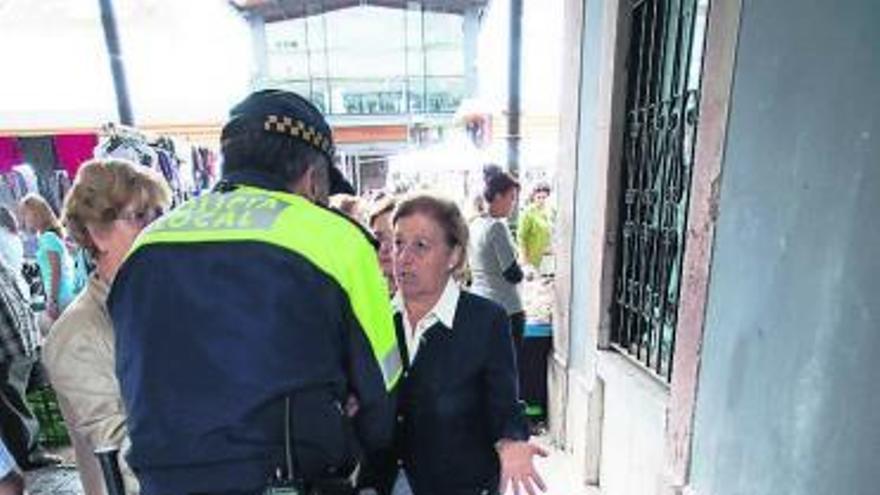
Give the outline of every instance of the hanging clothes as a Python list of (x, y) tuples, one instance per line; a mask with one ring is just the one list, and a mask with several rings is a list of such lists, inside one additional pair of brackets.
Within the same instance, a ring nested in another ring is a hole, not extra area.
[(40, 136), (36, 137), (27, 137), (19, 138), (19, 143), (26, 162), (32, 167), (36, 175), (39, 194), (48, 200), (50, 205), (57, 214), (61, 206), (58, 201), (53, 201), (54, 196), (52, 193), (52, 180), (55, 170), (59, 168), (54, 146), (54, 138), (51, 136)]
[(216, 165), (216, 156), (211, 150), (201, 147), (197, 147), (192, 150), (193, 177), (195, 185), (195, 194), (212, 187), (216, 181), (217, 174)]
[(54, 146), (54, 141), (52, 136), (38, 136), (34, 137), (24, 137), (17, 139), (25, 162), (31, 165), (38, 176), (42, 175), (43, 172), (54, 173), (54, 170), (58, 168), (58, 162)]
[[(28, 182), (22, 172), (18, 170), (14, 170), (6, 176), (13, 196), (17, 201), (24, 197), (30, 191)], [(36, 189), (36, 185), (34, 182), (34, 190)]]
[(118, 135), (111, 135), (101, 139), (98, 145), (94, 148), (93, 152), (94, 158), (110, 158), (125, 159), (139, 165), (150, 167), (159, 172), (156, 152), (141, 139), (130, 136)]
[(5, 173), (11, 170), (13, 166), (23, 162), (23, 157), (16, 139), (12, 137), (0, 137), (0, 173)]
[(70, 177), (74, 177), (82, 163), (92, 158), (94, 149), (98, 144), (98, 136), (92, 132), (87, 134), (72, 134), (58, 135), (54, 137), (54, 145), (58, 161)]
[(68, 193), (72, 186), (72, 177), (75, 177), (75, 175), (69, 175), (68, 171), (62, 170), (58, 170), (55, 174), (56, 181), (56, 185), (58, 197), (62, 199), (66, 198)]
[(18, 198), (16, 198), (6, 176), (3, 176), (0, 180), (0, 205), (5, 206), (13, 211), (17, 209)]
[(24, 164), (13, 167), (11, 175), (18, 191), (18, 197), (20, 198), (29, 193), (34, 193), (38, 192), (38, 179), (35, 171), (31, 166)]
[(41, 187), (41, 192), (43, 196), (56, 210), (60, 212), (67, 192), (70, 188), (71, 182), (65, 170), (57, 170), (49, 176), (40, 177), (40, 179), (48, 185)]

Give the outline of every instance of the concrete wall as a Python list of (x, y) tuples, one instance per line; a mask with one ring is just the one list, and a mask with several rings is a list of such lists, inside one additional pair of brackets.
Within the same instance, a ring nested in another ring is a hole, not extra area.
[(607, 164), (596, 161), (597, 127), (599, 107), (598, 74), (602, 71), (603, 12), (605, 0), (586, 0), (584, 4), (583, 25), (583, 36), (581, 48), (580, 114), (579, 138), (577, 150), (577, 173), (575, 187), (576, 193), (574, 223), (573, 271), (570, 314), (571, 327), (569, 360), (571, 368), (592, 377), (593, 357), (596, 346), (596, 339), (588, 328), (589, 312), (595, 307), (591, 302), (599, 288), (594, 282), (597, 262), (596, 249), (600, 244), (599, 238), (602, 228), (602, 199), (604, 195), (600, 193), (602, 185), (598, 179)]
[(723, 172), (696, 412), (691, 477), (692, 492), (699, 495), (831, 494), (864, 495), (877, 493), (877, 469), (880, 464), (880, 278), (880, 125), (880, 60), (876, 52), (880, 44), (880, 4), (875, 0), (808, 0), (768, 1), (744, 0)]
[[(571, 0), (566, 5), (569, 33), (567, 44), (568, 71), (574, 71), (566, 81), (570, 90), (563, 93), (562, 103), (570, 105), (561, 112), (567, 122), (562, 131), (571, 142), (563, 149), (571, 154), (561, 157), (558, 182), (559, 199), (568, 201), (559, 205), (561, 241), (566, 245), (557, 248), (557, 266), (568, 268), (558, 274), (557, 294), (561, 303), (556, 313), (557, 321), (564, 320), (556, 326), (554, 362), (551, 366), (551, 399), (562, 407), (552, 407), (551, 426), (555, 437), (574, 453), (576, 465), (584, 466), (584, 478), (596, 483), (598, 473), (587, 474), (588, 427), (590, 394), (595, 382), (595, 367), (596, 331), (589, 326), (589, 312), (599, 286), (591, 283), (597, 256), (593, 239), (597, 229), (601, 229), (600, 184), (597, 179), (601, 166), (596, 162), (597, 130), (596, 126), (599, 103), (598, 78), (594, 76), (601, 70), (602, 22), (603, 0)], [(570, 108), (580, 109), (575, 114)]]
[(602, 446), (600, 466), (600, 485), (602, 495), (653, 495), (659, 492), (664, 463), (665, 443), (665, 424), (668, 401), (668, 389), (653, 377), (617, 352), (602, 351), (599, 355), (598, 373), (603, 384), (604, 395), (602, 421)]
[(564, 185), (575, 191), (571, 214), (570, 256), (571, 278), (562, 295), (567, 301), (568, 342), (565, 380), (554, 366), (551, 375), (556, 397), (566, 400), (562, 415), (565, 444), (574, 455), (576, 465), (582, 466), (584, 482), (601, 485), (603, 495), (622, 495), (655, 493), (663, 466), (665, 414), (668, 400), (668, 389), (631, 362), (613, 352), (600, 350), (607, 338), (613, 282), (620, 172), (619, 168), (622, 131), (622, 88), (628, 31), (628, 0), (582, 0), (582, 25), (580, 35), (577, 138), (574, 176), (566, 178)]
[(577, 152), (579, 137), (579, 114), (568, 110), (579, 107), (580, 63), (583, 5), (582, 0), (564, 0), (564, 37), (560, 103), (559, 152), (557, 156), (557, 170), (555, 183), (557, 216), (556, 232), (554, 243), (557, 270), (555, 283), (556, 295), (553, 316), (553, 350), (548, 368), (549, 404), (549, 422), (551, 438), (559, 445), (566, 445), (566, 408), (568, 403), (567, 392), (571, 297), (573, 270), (573, 232), (576, 197)]

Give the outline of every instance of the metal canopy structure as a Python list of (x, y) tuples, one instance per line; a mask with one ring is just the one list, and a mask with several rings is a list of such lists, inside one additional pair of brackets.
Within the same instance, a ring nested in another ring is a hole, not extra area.
[(261, 17), (268, 23), (316, 15), (331, 11), (360, 6), (371, 6), (402, 9), (408, 9), (414, 4), (421, 7), (427, 11), (458, 14), (464, 14), (466, 10), (474, 8), (482, 8), (488, 6), (489, 0), (321, 0), (229, 0), (237, 10), (246, 15), (253, 15)]

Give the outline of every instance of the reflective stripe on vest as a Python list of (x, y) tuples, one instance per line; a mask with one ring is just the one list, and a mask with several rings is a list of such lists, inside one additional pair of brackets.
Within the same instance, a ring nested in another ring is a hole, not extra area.
[(375, 357), (382, 371), (386, 387), (389, 391), (399, 378), (402, 368), (395, 335), (391, 305), (385, 280), (381, 274), (375, 250), (366, 238), (347, 220), (295, 195), (249, 187), (242, 187), (230, 192), (213, 192), (185, 203), (154, 223), (136, 240), (129, 256), (145, 245), (218, 242), (255, 241), (274, 245), (298, 253), (337, 282), (346, 293), (355, 316), (369, 340)]

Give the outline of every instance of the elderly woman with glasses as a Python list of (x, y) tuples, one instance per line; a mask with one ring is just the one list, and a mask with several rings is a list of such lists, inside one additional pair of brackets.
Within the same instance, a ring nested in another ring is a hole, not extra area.
[[(163, 179), (151, 170), (120, 160), (96, 161), (82, 165), (65, 202), (63, 216), (70, 233), (94, 260), (96, 268), (84, 292), (80, 294), (56, 322), (44, 346), (43, 359), (74, 445), (78, 469), (86, 495), (100, 495), (105, 493), (100, 467), (93, 453), (97, 449), (112, 447), (124, 450), (128, 443), (123, 406), (114, 370), (114, 335), (106, 304), (108, 291), (118, 269), (139, 233), (163, 212), (170, 202), (170, 193)], [(137, 481), (120, 455), (127, 494), (138, 494)]]
[(533, 492), (545, 487), (533, 464), (533, 456), (546, 454), (540, 448), (528, 442), (529, 432), (518, 400), (516, 366), (509, 320), (503, 308), (487, 299), (462, 290), (455, 279), (466, 259), (468, 228), (455, 203), (429, 195), (420, 195), (402, 201), (393, 214), (394, 250), (393, 255), (397, 292), (394, 298), (395, 319), (404, 372), (396, 388), (397, 418), (393, 451), (383, 462), (374, 462), (370, 467), (383, 473), (374, 487), (380, 493), (427, 495), (495, 495), (512, 486), (515, 493)]

